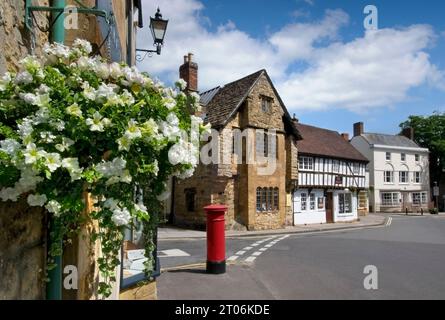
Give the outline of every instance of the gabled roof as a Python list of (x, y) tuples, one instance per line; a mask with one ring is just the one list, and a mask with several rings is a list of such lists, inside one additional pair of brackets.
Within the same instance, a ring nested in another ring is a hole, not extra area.
[(373, 133), (364, 133), (360, 135), (371, 145), (380, 145), (397, 147), (420, 148), (415, 142), (404, 136), (398, 135), (381, 134)]
[(338, 132), (299, 123), (295, 124), (303, 139), (297, 142), (298, 153), (317, 156), (357, 161), (370, 162), (360, 152), (341, 136)]
[(263, 69), (245, 77), (227, 84), (221, 87), (217, 87), (202, 93), (200, 103), (206, 107), (206, 116), (205, 121), (211, 123), (212, 127), (218, 128), (225, 126), (236, 113), (262, 75), (264, 74), (268, 80), (284, 111), (283, 121), (285, 122), (285, 126), (298, 140), (300, 136), (297, 129), (293, 126), (291, 118), (285, 106), (266, 71)]

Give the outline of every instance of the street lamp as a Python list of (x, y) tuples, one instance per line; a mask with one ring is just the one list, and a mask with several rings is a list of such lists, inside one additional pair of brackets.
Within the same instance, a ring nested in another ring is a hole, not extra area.
[(162, 15), (159, 8), (158, 8), (154, 18), (150, 16), (150, 28), (154, 42), (153, 45), (157, 48), (154, 50), (140, 49), (136, 49), (136, 52), (142, 52), (146, 53), (141, 57), (141, 55), (136, 55), (136, 60), (140, 62), (144, 60), (147, 55), (152, 56), (153, 52), (159, 55), (161, 54), (161, 49), (163, 45), (165, 35), (168, 23), (168, 20), (162, 19)]

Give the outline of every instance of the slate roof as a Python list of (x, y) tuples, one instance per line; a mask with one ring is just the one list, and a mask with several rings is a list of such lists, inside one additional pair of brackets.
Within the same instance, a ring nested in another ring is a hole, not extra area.
[(263, 69), (240, 79), (227, 84), (223, 86), (214, 88), (200, 94), (201, 98), (200, 103), (206, 107), (206, 114), (205, 121), (211, 123), (212, 127), (219, 128), (223, 127), (237, 111), (248, 95), (262, 74), (265, 74), (269, 81), (284, 110), (283, 120), (285, 123), (285, 128), (288, 130), (298, 139), (301, 137), (298, 131), (292, 124), (291, 118), (278, 93), (274, 87), (266, 71)]
[(360, 135), (371, 145), (380, 145), (391, 146), (402, 147), (417, 148), (421, 148), (415, 142), (404, 136), (398, 135), (381, 134), (373, 133), (364, 133)]
[(303, 139), (297, 142), (298, 152), (299, 154), (303, 154), (326, 157), (329, 157), (341, 159), (358, 161), (369, 162), (360, 152), (341, 136), (338, 132), (299, 123), (295, 124)]

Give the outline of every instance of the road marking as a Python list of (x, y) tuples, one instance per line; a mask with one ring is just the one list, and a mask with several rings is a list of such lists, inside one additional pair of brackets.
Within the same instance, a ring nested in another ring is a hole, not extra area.
[(255, 252), (251, 255), (254, 256), (258, 256), (262, 254), (264, 252), (258, 251)]
[(255, 256), (251, 256), (247, 258), (244, 260), (247, 262), (252, 262), (257, 258)]
[(262, 247), (264, 248), (260, 248), (259, 251), (265, 251), (269, 248), (266, 247)]
[(230, 257), (226, 260), (229, 261), (234, 261), (239, 257), (235, 255)]
[(239, 256), (244, 254), (246, 251), (244, 250), (240, 250), (242, 251), (239, 251), (235, 254)]
[(391, 225), (392, 221), (392, 217), (389, 217), (385, 225), (387, 227)]
[(243, 249), (247, 251), (253, 249), (253, 247), (249, 246), (250, 247), (246, 247)]
[(168, 257), (186, 257), (191, 255), (182, 250), (178, 249), (170, 249), (168, 250), (163, 250), (158, 252), (158, 257), (163, 257), (161, 258)]

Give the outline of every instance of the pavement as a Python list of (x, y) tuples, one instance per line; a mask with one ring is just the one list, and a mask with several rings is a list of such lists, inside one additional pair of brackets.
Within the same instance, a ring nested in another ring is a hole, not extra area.
[[(387, 221), (389, 216), (380, 214), (368, 214), (370, 215), (360, 217), (359, 221), (347, 223), (323, 224), (319, 224), (299, 226), (289, 226), (283, 229), (254, 231), (226, 231), (226, 238), (252, 237), (259, 236), (306, 233), (321, 232), (350, 229), (383, 226)], [(206, 238), (206, 231), (189, 230), (171, 226), (162, 226), (158, 228), (158, 238), (160, 241), (165, 240), (197, 239)]]
[[(219, 275), (213, 275), (205, 273), (205, 261), (206, 241), (202, 238), (184, 238), (180, 240), (163, 240), (159, 242), (160, 250), (174, 249), (186, 252), (189, 256), (173, 257), (164, 256), (160, 260), (164, 269), (157, 281), (159, 299), (187, 299), (191, 300), (212, 299), (285, 299), (445, 299), (445, 215), (406, 216), (398, 215), (379, 215), (386, 222), (378, 227), (361, 227), (325, 232), (300, 232), (232, 238), (226, 240), (227, 273)], [(369, 280), (367, 270), (370, 266), (375, 268), (375, 289), (368, 289), (364, 285)], [(179, 268), (181, 263), (188, 265)]]

